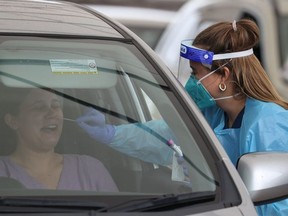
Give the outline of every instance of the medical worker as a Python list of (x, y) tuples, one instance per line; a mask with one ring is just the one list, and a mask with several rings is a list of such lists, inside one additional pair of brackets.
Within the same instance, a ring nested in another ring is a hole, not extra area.
[[(257, 58), (253, 53), (253, 49), (259, 42), (259, 27), (252, 21), (245, 18), (237, 22), (219, 22), (209, 27), (198, 34), (194, 40), (182, 41), (180, 54), (181, 58), (179, 66), (179, 80), (184, 84), (186, 90), (201, 110), (234, 164), (236, 165), (238, 158), (245, 153), (259, 151), (288, 151), (288, 141), (287, 137), (288, 131), (288, 103), (280, 97)], [(113, 148), (151, 162), (168, 163), (172, 157), (168, 149), (164, 152), (159, 149), (158, 158), (139, 150), (140, 140), (145, 140), (145, 135), (141, 136), (141, 131), (134, 133), (137, 129), (136, 125), (130, 124), (121, 126), (106, 125), (105, 120), (99, 112), (91, 109), (88, 114), (78, 118), (79, 125), (96, 140), (109, 144)], [(288, 215), (288, 199), (265, 205), (257, 206), (258, 215)], [(158, 120), (147, 123), (150, 127), (163, 134), (171, 132), (165, 122)], [(191, 71), (186, 72), (189, 66)]]

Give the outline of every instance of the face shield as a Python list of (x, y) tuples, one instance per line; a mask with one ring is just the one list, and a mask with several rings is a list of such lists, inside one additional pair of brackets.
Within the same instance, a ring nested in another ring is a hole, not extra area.
[(184, 87), (191, 74), (190, 61), (201, 63), (204, 66), (210, 69), (211, 69), (213, 61), (217, 60), (238, 58), (251, 55), (253, 54), (253, 50), (252, 48), (248, 50), (236, 52), (221, 54), (215, 54), (211, 51), (206, 50), (193, 46), (193, 40), (185, 40), (181, 42), (180, 56), (178, 72), (178, 79)]
[[(229, 59), (242, 57), (251, 55), (254, 53), (252, 48), (248, 50), (237, 52), (221, 54), (215, 54), (210, 51), (198, 48), (192, 45), (192, 40), (186, 40), (181, 43), (180, 58), (179, 65), (178, 78), (181, 83), (185, 88), (188, 93), (200, 109), (208, 108), (215, 105), (217, 100), (227, 99), (233, 97), (233, 95), (217, 98), (213, 98), (202, 83), (202, 81), (220, 68), (225, 66), (228, 62), (223, 65), (212, 71), (211, 71), (212, 63), (214, 60)], [(191, 74), (190, 61), (199, 63), (208, 68), (211, 72), (205, 75), (199, 80), (193, 75)]]

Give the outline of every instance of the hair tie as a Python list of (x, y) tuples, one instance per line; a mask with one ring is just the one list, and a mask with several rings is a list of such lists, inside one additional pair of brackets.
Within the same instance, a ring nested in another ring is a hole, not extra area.
[(235, 19), (232, 23), (232, 26), (235, 33), (237, 30), (236, 21)]

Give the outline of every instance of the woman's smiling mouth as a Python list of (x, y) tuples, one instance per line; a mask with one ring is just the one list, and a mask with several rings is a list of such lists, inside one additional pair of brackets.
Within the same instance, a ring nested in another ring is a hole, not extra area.
[(42, 128), (42, 130), (47, 131), (53, 131), (57, 130), (58, 126), (59, 128), (58, 124), (49, 124), (45, 126)]

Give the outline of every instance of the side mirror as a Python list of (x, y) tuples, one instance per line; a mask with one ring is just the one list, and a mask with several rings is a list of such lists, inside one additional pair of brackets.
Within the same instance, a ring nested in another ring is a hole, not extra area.
[(288, 197), (288, 154), (287, 152), (259, 152), (253, 153), (246, 154), (241, 157), (238, 162), (237, 168), (240, 175), (250, 194), (251, 198), (255, 205), (272, 202), (276, 200), (283, 199)]

